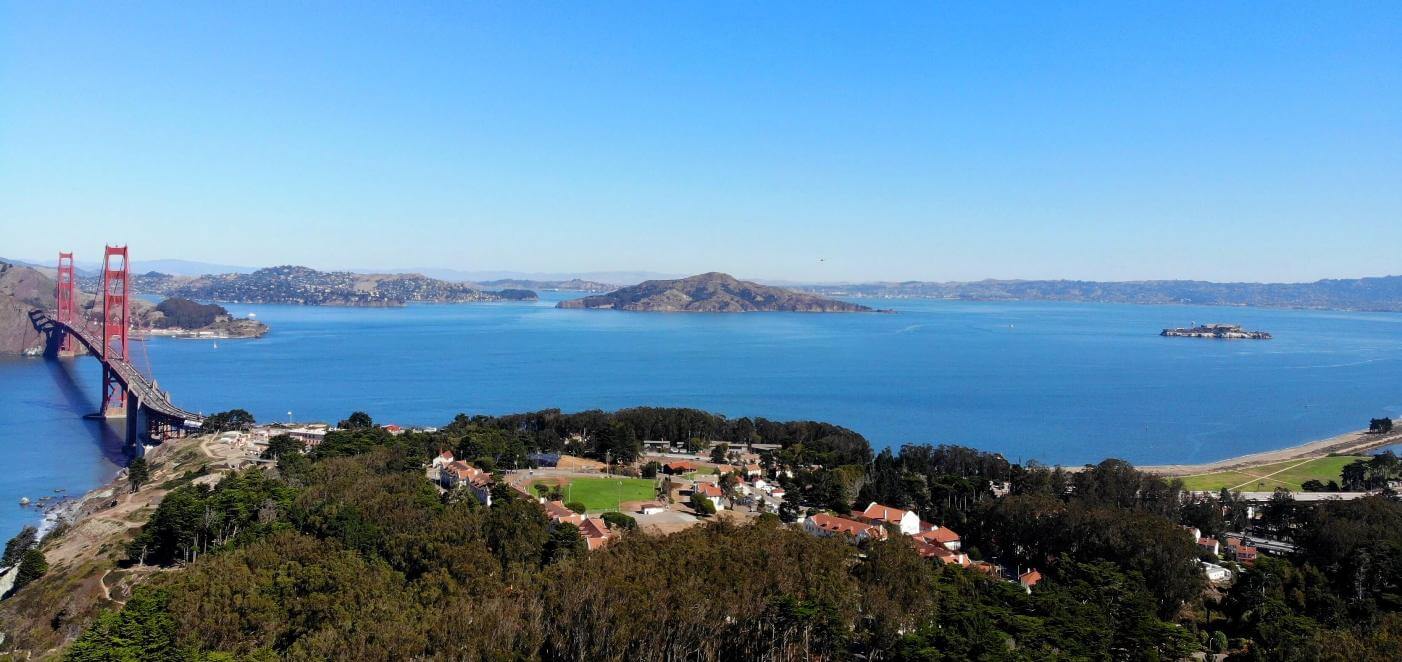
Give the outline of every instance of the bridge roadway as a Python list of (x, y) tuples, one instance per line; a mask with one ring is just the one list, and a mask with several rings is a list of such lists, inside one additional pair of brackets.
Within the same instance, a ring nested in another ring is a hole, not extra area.
[(123, 357), (103, 357), (101, 331), (94, 324), (91, 328), (65, 324), (56, 320), (44, 311), (34, 310), (29, 314), (36, 328), (58, 334), (67, 333), (80, 342), (90, 354), (103, 363), (115, 376), (128, 392), (128, 417), (134, 416), (137, 412), (131, 409), (132, 402), (147, 413), (148, 419), (153, 415), (180, 427), (198, 426), (203, 420), (203, 416), (178, 407), (171, 402), (168, 395), (160, 390)]

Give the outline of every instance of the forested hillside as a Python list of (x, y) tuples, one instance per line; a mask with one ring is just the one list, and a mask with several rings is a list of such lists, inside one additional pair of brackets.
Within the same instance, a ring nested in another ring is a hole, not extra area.
[[(97, 619), (64, 653), (66, 659), (539, 659), (543, 660), (802, 659), (964, 660), (1182, 659), (1196, 652), (1225, 652), (1244, 660), (1394, 660), (1402, 642), (1402, 505), (1382, 497), (1316, 506), (1274, 503), (1264, 521), (1301, 546), (1298, 556), (1260, 559), (1229, 588), (1210, 588), (1202, 577), (1197, 546), (1183, 524), (1213, 535), (1240, 526), (1247, 510), (1232, 495), (1191, 501), (1178, 487), (1112, 459), (1076, 472), (1015, 465), (996, 455), (953, 446), (911, 446), (874, 455), (860, 435), (826, 424), (724, 418), (693, 410), (635, 409), (615, 413), (550, 411), (506, 417), (461, 417), (439, 432), (392, 435), (360, 413), (308, 453), (291, 437), (277, 438), (267, 451), (276, 468), (249, 468), (216, 484), (174, 488), (123, 548), (111, 550), (128, 564), (163, 567), (123, 605)], [(1037, 566), (1045, 577), (1030, 590), (979, 571), (922, 558), (904, 535), (854, 546), (834, 538), (817, 538), (771, 514), (745, 526), (718, 521), (664, 537), (631, 531), (603, 550), (588, 553), (573, 525), (552, 525), (539, 503), (498, 483), (489, 508), (462, 492), (440, 493), (424, 476), (423, 466), (443, 448), (508, 467), (530, 451), (586, 444), (589, 453), (626, 448), (638, 438), (691, 433), (781, 445), (763, 460), (806, 508), (844, 510), (869, 500), (907, 508), (961, 531), (969, 555), (1017, 567)], [(15, 633), (6, 646), (35, 645), (35, 631)], [(35, 581), (50, 591), (63, 580), (61, 569)]]

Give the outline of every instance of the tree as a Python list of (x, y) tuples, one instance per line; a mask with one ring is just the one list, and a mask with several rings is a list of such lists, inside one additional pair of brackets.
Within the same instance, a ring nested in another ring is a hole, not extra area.
[(715, 515), (716, 509), (714, 502), (709, 498), (697, 491), (692, 493), (690, 500), (690, 504), (697, 515), (705, 516)]
[(655, 478), (661, 469), (661, 463), (657, 461), (649, 461), (641, 467), (640, 475), (644, 478)]
[(610, 511), (602, 514), (602, 518), (608, 525), (626, 530), (634, 530), (638, 527), (637, 522), (632, 516), (619, 512)]
[(290, 435), (286, 434), (278, 434), (269, 439), (268, 446), (261, 455), (266, 459), (280, 459), (288, 455), (295, 453), (302, 453), (305, 448), (305, 442)]
[(37, 529), (33, 526), (24, 526), (21, 531), (8, 541), (5, 547), (3, 557), (0, 557), (0, 568), (13, 566), (19, 563), (25, 552), (37, 545)]
[(799, 508), (791, 501), (783, 501), (779, 507), (778, 512), (778, 516), (783, 523), (793, 523), (797, 521), (799, 514)]
[(48, 564), (43, 553), (36, 548), (31, 548), (22, 555), (15, 581), (14, 590), (18, 590), (29, 583), (42, 577), (48, 570)]
[(148, 463), (144, 458), (140, 457), (132, 460), (127, 469), (128, 475), (127, 475), (130, 491), (134, 493), (144, 484), (150, 479), (150, 468)]
[(87, 629), (64, 654), (64, 659), (73, 662), (106, 662), (118, 660), (165, 660), (186, 659), (186, 655), (181, 655), (176, 642), (178, 627), (168, 608), (169, 597), (165, 591), (141, 587), (135, 590), (130, 600), (118, 611), (103, 611), (92, 626)]
[(202, 304), (183, 298), (168, 298), (156, 306), (156, 310), (162, 313), (163, 317), (155, 324), (160, 327), (165, 328), (175, 327), (186, 329), (198, 329), (211, 325), (219, 318), (228, 315), (227, 310), (216, 304)]
[(581, 556), (587, 551), (587, 545), (577, 526), (566, 521), (551, 525), (550, 535), (545, 548), (546, 563), (555, 563), (570, 558)]
[(1370, 432), (1383, 434), (1391, 432), (1394, 427), (1393, 421), (1387, 417), (1370, 419), (1369, 430)]
[(571, 501), (564, 503), (564, 504), (567, 509), (579, 514), (585, 514), (587, 511), (587, 506), (581, 502), (577, 501)]
[(246, 429), (254, 425), (256, 421), (250, 412), (242, 409), (234, 409), (223, 412), (212, 414), (204, 419), (200, 430), (205, 433), (217, 433), (221, 432)]
[(710, 454), (710, 458), (713, 463), (722, 464), (726, 463), (729, 450), (729, 444), (721, 441), (711, 448)]
[(370, 415), (362, 411), (355, 411), (346, 419), (341, 420), (337, 425), (338, 428), (349, 430), (362, 430), (374, 427), (374, 422)]
[(497, 558), (505, 572), (513, 568), (530, 569), (539, 567), (543, 561), (546, 546), (550, 538), (550, 522), (539, 504), (527, 499), (509, 499), (502, 501), (494, 501), (493, 507), (489, 509), (483, 526), (488, 547)]

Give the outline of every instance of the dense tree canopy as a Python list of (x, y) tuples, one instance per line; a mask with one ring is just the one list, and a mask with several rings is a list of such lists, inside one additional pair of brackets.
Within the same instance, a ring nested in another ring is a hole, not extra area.
[(229, 316), (227, 310), (216, 304), (202, 304), (185, 298), (168, 298), (155, 307), (163, 316), (156, 324), (164, 328), (198, 329), (211, 325), (220, 318)]
[[(132, 562), (165, 565), (121, 610), (100, 617), (67, 652), (69, 659), (527, 659), (679, 659), (1104, 660), (1183, 659), (1198, 651), (1228, 652), (1236, 659), (1395, 659), (1402, 641), (1402, 504), (1381, 497), (1313, 506), (1287, 501), (1269, 505), (1272, 531), (1299, 544), (1297, 557), (1257, 559), (1230, 589), (1207, 590), (1187, 524), (1213, 535), (1250, 525), (1238, 496), (1190, 497), (1177, 486), (1114, 459), (1076, 471), (1010, 464), (1000, 456), (952, 446), (908, 446), (873, 456), (865, 441), (830, 426), (729, 420), (684, 410), (648, 410), (570, 415), (546, 412), (510, 417), (461, 417), (438, 433), (394, 435), (370, 425), (334, 432), (309, 453), (281, 443), (276, 470), (252, 469), (227, 476), (213, 487), (189, 486), (170, 491), (127, 550)], [(490, 509), (459, 493), (441, 494), (424, 476), (423, 465), (442, 448), (505, 465), (523, 461), (521, 452), (572, 439), (608, 453), (659, 433), (731, 436), (736, 446), (784, 438), (764, 462), (794, 472), (784, 509), (741, 526), (721, 518), (665, 537), (634, 530), (622, 516), (607, 517), (620, 539), (591, 553), (572, 524), (553, 525), (534, 498), (495, 488)], [(1011, 569), (1038, 568), (1044, 577), (1031, 590), (979, 570), (922, 558), (904, 535), (855, 546), (790, 526), (802, 507), (849, 506), (869, 499), (916, 510), (923, 519), (958, 527), (967, 550)]]

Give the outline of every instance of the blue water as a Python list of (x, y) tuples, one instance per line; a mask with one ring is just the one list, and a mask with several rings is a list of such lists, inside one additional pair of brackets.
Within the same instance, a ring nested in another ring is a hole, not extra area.
[(110, 478), (127, 461), (117, 432), (104, 422), (84, 420), (81, 416), (99, 409), (100, 367), (95, 360), (46, 361), (33, 359), (0, 359), (0, 459), (0, 539), (6, 540), (26, 524), (39, 524), (43, 514), (39, 504), (23, 509), (17, 504), (20, 498), (40, 499), (78, 496)]
[[(207, 412), (242, 406), (262, 420), (334, 421), (362, 408), (384, 423), (439, 425), (458, 413), (504, 413), (555, 407), (571, 410), (649, 405), (691, 406), (735, 416), (825, 420), (854, 428), (878, 446), (915, 442), (961, 443), (1003, 452), (1012, 460), (1075, 464), (1116, 456), (1140, 463), (1205, 461), (1309, 441), (1365, 427), (1369, 417), (1402, 413), (1402, 315), (1195, 307), (886, 300), (865, 302), (900, 311), (890, 315), (743, 314), (651, 314), (553, 309), (560, 293), (533, 304), (416, 305), (401, 310), (229, 305), (234, 314), (254, 313), (273, 328), (269, 337), (251, 341), (150, 340), (136, 357), (153, 365), (157, 379), (181, 406)], [(5, 471), (0, 486), (0, 532), (17, 527), (15, 498), (49, 493), (53, 487), (90, 488), (111, 466), (112, 445), (77, 415), (95, 409), (97, 364), (82, 358), (68, 371), (35, 359), (0, 364), (0, 445), (18, 473)], [(1272, 341), (1223, 341), (1158, 337), (1159, 328), (1195, 322), (1232, 322), (1275, 333)]]

